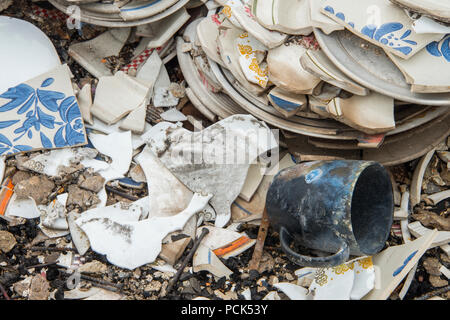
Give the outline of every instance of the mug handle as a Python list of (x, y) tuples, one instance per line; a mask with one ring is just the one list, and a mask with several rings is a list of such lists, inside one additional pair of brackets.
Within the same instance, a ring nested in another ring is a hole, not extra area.
[(297, 264), (302, 266), (315, 267), (328, 267), (337, 266), (342, 264), (346, 262), (349, 257), (350, 253), (349, 247), (346, 242), (342, 242), (341, 248), (338, 251), (338, 252), (332, 255), (324, 257), (313, 257), (302, 255), (293, 251), (289, 246), (289, 238), (292, 238), (288, 232), (284, 227), (280, 227), (280, 239), (281, 247), (291, 261)]

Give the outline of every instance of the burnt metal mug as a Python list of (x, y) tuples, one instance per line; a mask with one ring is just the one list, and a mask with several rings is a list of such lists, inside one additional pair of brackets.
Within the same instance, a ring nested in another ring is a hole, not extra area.
[[(272, 226), (279, 232), (281, 247), (291, 261), (301, 266), (320, 267), (336, 266), (346, 262), (351, 255), (372, 255), (382, 250), (389, 235), (393, 219), (394, 204), (392, 184), (389, 175), (384, 167), (378, 163), (367, 161), (339, 160), (337, 161), (317, 161), (299, 164), (280, 171), (275, 177), (267, 193), (266, 204), (267, 213)], [(322, 251), (333, 254), (322, 257), (312, 257), (295, 252), (290, 246), (292, 241), (311, 249)]]

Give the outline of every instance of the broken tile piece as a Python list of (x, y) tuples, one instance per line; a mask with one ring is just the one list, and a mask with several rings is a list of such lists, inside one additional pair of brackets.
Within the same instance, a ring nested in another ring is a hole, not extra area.
[(129, 130), (136, 134), (140, 134), (144, 132), (145, 129), (147, 105), (148, 104), (144, 103), (143, 104), (129, 113), (127, 117), (121, 121), (119, 128), (123, 130)]
[(112, 71), (108, 68), (104, 62), (104, 58), (112, 56), (118, 56), (122, 48), (130, 35), (131, 28), (113, 28), (93, 39), (84, 42), (73, 44), (69, 47), (68, 54), (76, 61), (94, 76), (98, 78), (105, 76), (112, 76)]
[(8, 206), (5, 212), (6, 217), (12, 216), (13, 217), (19, 217), (29, 219), (39, 218), (41, 214), (33, 198), (29, 197), (28, 199), (17, 199), (17, 195), (13, 194), (8, 204)]
[(70, 76), (70, 71), (67, 65), (62, 65), (49, 72), (27, 81), (9, 89), (0, 95), (0, 112), (1, 116), (0, 127), (0, 155), (15, 154), (21, 152), (34, 150), (71, 147), (86, 144), (86, 136), (80, 111), (74, 94)]
[(168, 233), (181, 229), (189, 218), (205, 207), (212, 195), (203, 196), (199, 194), (194, 194), (193, 198), (188, 207), (177, 215), (170, 217), (153, 217), (145, 220), (133, 222), (127, 222), (119, 221), (113, 218), (104, 218), (100, 220), (94, 216), (81, 216), (76, 222), (87, 235), (91, 244), (92, 250), (101, 254), (105, 254), (108, 260), (113, 264), (125, 269), (134, 269), (142, 265), (153, 262), (161, 251), (161, 242)]
[(130, 76), (119, 70), (114, 76), (105, 76), (100, 78), (96, 90), (94, 102), (91, 111), (92, 114), (107, 124), (114, 124), (129, 113), (143, 104), (148, 94), (149, 88)]

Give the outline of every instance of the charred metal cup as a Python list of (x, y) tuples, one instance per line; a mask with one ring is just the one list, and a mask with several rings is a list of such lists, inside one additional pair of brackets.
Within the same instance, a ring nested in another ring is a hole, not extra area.
[[(393, 219), (394, 204), (391, 180), (385, 168), (376, 162), (360, 161), (344, 161), (317, 161), (301, 164), (281, 170), (275, 177), (268, 191), (266, 201), (267, 212), (272, 226), (279, 232), (282, 249), (294, 263), (304, 266), (317, 267), (327, 267), (339, 265), (347, 261), (350, 255), (372, 255), (380, 251), (384, 246), (389, 234)], [(334, 254), (322, 257), (312, 257), (295, 252), (290, 246), (292, 240), (305, 247)]]

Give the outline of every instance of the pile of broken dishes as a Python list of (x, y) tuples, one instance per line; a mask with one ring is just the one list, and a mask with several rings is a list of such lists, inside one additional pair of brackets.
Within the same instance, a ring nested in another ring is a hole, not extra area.
[[(191, 101), (208, 118), (212, 120), (243, 112), (249, 113), (282, 131), (290, 151), (302, 161), (321, 156), (325, 159), (355, 159), (374, 160), (386, 165), (394, 165), (419, 158), (450, 133), (450, 91), (449, 26), (444, 24), (448, 11), (445, 4), (439, 5), (431, 1), (428, 11), (414, 5), (413, 1), (365, 0), (355, 3), (350, 0), (294, 0), (290, 1), (272, 0), (260, 1), (230, 0), (216, 2), (216, 6), (210, 6), (207, 17), (196, 19), (186, 28), (182, 38), (177, 38), (177, 52), (179, 63), (189, 87), (187, 93)], [(396, 3), (409, 8), (405, 10)]]
[[(54, 6), (68, 15), (83, 22), (96, 25), (108, 27), (126, 27), (142, 25), (158, 21), (176, 13), (186, 6), (190, 8), (197, 6), (202, 5), (204, 1), (175, 0), (117, 0), (112, 1), (86, 0), (48, 0)], [(190, 5), (189, 2), (195, 2)]]
[[(446, 79), (406, 77), (406, 61), (413, 61), (425, 50), (441, 61), (448, 61), (446, 27), (429, 18), (447, 22), (444, 8), (413, 6), (414, 1), (399, 0), (393, 1), (423, 15), (407, 12), (388, 1), (364, 0), (350, 8), (339, 6), (350, 1), (183, 1), (49, 1), (62, 10), (78, 5), (83, 22), (107, 26), (114, 11), (90, 21), (84, 17), (118, 8), (117, 21), (123, 8), (154, 10), (149, 19), (128, 15), (113, 28), (97, 28), (90, 34), (72, 30), (70, 41), (48, 39), (49, 21), (12, 6), (0, 18), (0, 67), (9, 77), (0, 77), (0, 299), (200, 299), (253, 299), (276, 300), (366, 299), (371, 300), (412, 298), (432, 290), (422, 278), (422, 265), (426, 268), (433, 288), (448, 287), (450, 260), (449, 189), (450, 181), (449, 96), (444, 83), (420, 82)], [(291, 263), (281, 249), (277, 232), (263, 224), (267, 192), (277, 172), (305, 160), (374, 159), (390, 167), (395, 202), (394, 223), (386, 249), (372, 256), (354, 257), (342, 265), (322, 268), (303, 268)], [(365, 12), (368, 4), (383, 4), (411, 23), (413, 31), (399, 32), (397, 24), (382, 28), (369, 27), (355, 35), (357, 12)], [(433, 39), (420, 50), (404, 48), (421, 42), (418, 33)], [(23, 12), (33, 23), (10, 17)], [(269, 126), (282, 129), (281, 140)], [(172, 279), (176, 280), (172, 292), (167, 287)], [(449, 65), (438, 66), (443, 74)]]

